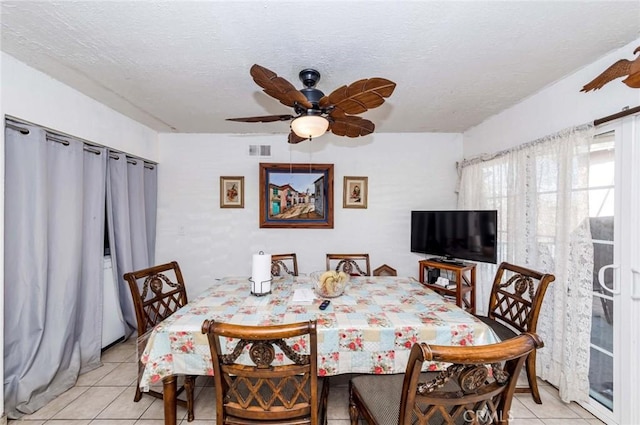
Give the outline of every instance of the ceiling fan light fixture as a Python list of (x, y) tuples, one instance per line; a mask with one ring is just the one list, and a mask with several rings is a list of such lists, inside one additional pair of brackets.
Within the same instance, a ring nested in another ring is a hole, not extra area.
[(294, 133), (300, 137), (312, 139), (323, 135), (327, 130), (330, 122), (324, 117), (317, 115), (305, 115), (294, 119), (291, 123), (291, 128)]

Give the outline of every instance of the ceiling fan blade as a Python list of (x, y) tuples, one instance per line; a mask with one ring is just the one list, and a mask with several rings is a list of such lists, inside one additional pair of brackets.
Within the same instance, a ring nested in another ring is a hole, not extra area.
[(335, 115), (331, 114), (331, 120), (330, 129), (333, 134), (340, 136), (345, 136), (353, 138), (370, 134), (375, 130), (375, 124), (369, 120), (356, 116), (350, 116), (337, 114)]
[(397, 84), (387, 79), (381, 78), (371, 78), (359, 80), (347, 86), (343, 86), (335, 90), (328, 96), (323, 97), (319, 102), (320, 107), (323, 108), (333, 105), (343, 113), (352, 115), (362, 113), (370, 109), (376, 108), (384, 103), (384, 98), (391, 96)]
[(288, 136), (288, 143), (292, 144), (296, 144), (306, 140), (309, 138), (304, 138), (299, 136), (292, 131), (291, 131)]
[(286, 121), (290, 120), (295, 117), (291, 115), (270, 115), (268, 116), (256, 116), (252, 117), (232, 118), (225, 119), (229, 121), (242, 122), (267, 122)]
[(289, 82), (268, 69), (254, 63), (250, 70), (250, 73), (256, 83), (261, 87), (266, 94), (276, 99), (286, 106), (294, 107), (296, 103), (306, 108), (312, 108), (312, 104), (308, 101), (306, 97)]

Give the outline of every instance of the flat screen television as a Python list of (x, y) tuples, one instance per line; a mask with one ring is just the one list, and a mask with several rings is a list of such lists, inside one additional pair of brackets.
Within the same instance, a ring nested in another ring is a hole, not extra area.
[(497, 263), (497, 210), (459, 210), (437, 211), (411, 211), (411, 251), (437, 256), (442, 261), (454, 263), (459, 260), (465, 260), (490, 263)]

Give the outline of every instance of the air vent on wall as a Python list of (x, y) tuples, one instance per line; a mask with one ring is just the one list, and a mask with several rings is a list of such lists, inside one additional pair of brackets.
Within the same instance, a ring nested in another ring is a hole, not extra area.
[(252, 156), (270, 156), (271, 154), (271, 146), (269, 145), (250, 145), (249, 148), (249, 155)]

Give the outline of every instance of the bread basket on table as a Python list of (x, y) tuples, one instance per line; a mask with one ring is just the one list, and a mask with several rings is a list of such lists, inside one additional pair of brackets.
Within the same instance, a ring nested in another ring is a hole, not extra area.
[(315, 292), (321, 297), (326, 298), (332, 298), (337, 297), (343, 294), (349, 281), (349, 275), (343, 272), (331, 271), (318, 271), (311, 273), (310, 277), (313, 283)]

